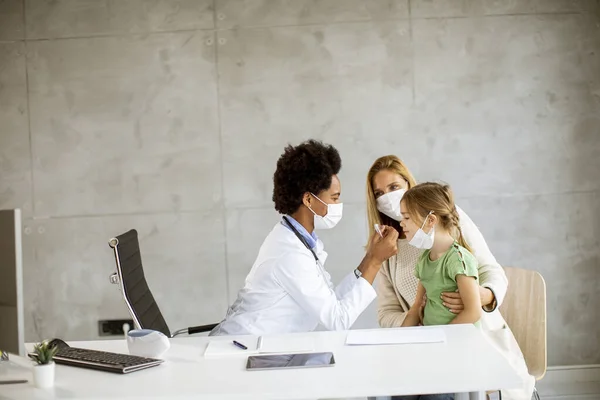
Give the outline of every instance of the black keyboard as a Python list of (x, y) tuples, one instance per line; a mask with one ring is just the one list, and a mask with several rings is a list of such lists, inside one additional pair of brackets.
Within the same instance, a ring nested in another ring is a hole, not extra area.
[(111, 372), (124, 374), (159, 365), (163, 360), (116, 353), (93, 350), (70, 347), (61, 347), (54, 357), (55, 363), (100, 370)]

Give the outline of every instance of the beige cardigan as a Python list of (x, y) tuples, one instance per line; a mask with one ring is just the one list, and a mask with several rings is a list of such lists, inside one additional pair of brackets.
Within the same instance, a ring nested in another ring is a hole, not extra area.
[[(407, 240), (402, 239), (398, 241), (398, 253), (384, 263), (377, 277), (378, 319), (380, 326), (385, 328), (400, 327), (416, 295), (417, 279), (414, 275), (414, 269), (421, 251), (409, 245)], [(521, 375), (523, 379), (523, 384), (521, 388), (512, 390), (502, 390), (502, 400), (530, 400), (535, 380), (529, 374), (520, 349), (512, 333), (497, 308), (492, 311), (482, 313), (481, 325), (485, 335), (501, 352)], [(479, 271), (480, 285), (491, 289), (495, 296), (497, 306), (501, 304), (506, 293), (508, 282), (504, 271), (491, 253), (481, 233), (469, 217), (457, 206), (460, 217), (461, 229), (479, 264)]]

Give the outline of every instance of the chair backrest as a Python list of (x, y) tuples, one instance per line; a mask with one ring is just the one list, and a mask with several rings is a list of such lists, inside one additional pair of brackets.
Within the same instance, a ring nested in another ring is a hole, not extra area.
[(157, 330), (170, 337), (170, 331), (152, 294), (145, 278), (142, 263), (137, 231), (133, 229), (110, 240), (109, 245), (114, 251), (118, 278), (111, 281), (120, 285), (126, 303), (132, 317), (137, 328)]
[(543, 277), (535, 271), (509, 267), (504, 267), (509, 282), (508, 291), (500, 310), (508, 325), (512, 331), (525, 359), (530, 374), (538, 380), (544, 376), (547, 368), (547, 330), (546, 307), (546, 286)]
[(9, 210), (0, 210), (0, 349), (16, 354), (25, 356), (23, 294), (22, 260), (21, 227), (21, 212), (18, 208)]

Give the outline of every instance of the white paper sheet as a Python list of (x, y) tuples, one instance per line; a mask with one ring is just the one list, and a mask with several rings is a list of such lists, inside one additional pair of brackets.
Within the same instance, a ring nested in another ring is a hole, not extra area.
[(403, 344), (434, 343), (442, 343), (446, 341), (446, 336), (443, 329), (430, 327), (408, 327), (406, 328), (383, 329), (369, 330), (363, 330), (349, 331), (346, 341), (346, 345), (380, 345)]
[(258, 350), (260, 354), (267, 353), (273, 354), (276, 353), (305, 353), (314, 351), (314, 340), (309, 337), (283, 336), (263, 336), (259, 338), (258, 345)]
[(240, 339), (237, 341), (248, 347), (247, 351), (234, 345), (232, 338), (216, 337), (208, 343), (204, 353), (204, 357), (215, 357), (240, 355), (275, 354), (308, 353), (314, 351), (314, 342), (312, 338), (289, 336), (285, 335), (253, 337)]

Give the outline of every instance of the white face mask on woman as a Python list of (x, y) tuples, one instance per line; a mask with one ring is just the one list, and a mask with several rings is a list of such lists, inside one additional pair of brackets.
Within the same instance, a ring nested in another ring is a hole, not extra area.
[(378, 211), (391, 218), (397, 221), (402, 221), (402, 216), (400, 210), (400, 203), (403, 196), (406, 193), (407, 189), (400, 189), (395, 191), (389, 192), (377, 198), (377, 207)]
[(423, 231), (423, 227), (427, 221), (427, 219), (434, 211), (430, 211), (424, 221), (422, 225), (409, 242), (409, 244), (417, 248), (422, 249), (431, 249), (433, 245), (434, 241), (435, 231), (435, 226), (433, 226), (428, 234)]
[(311, 195), (322, 203), (327, 206), (327, 212), (325, 216), (321, 216), (317, 214), (313, 211), (311, 207), (308, 207), (314, 215), (314, 225), (315, 229), (330, 229), (336, 226), (338, 222), (342, 219), (343, 211), (343, 203), (332, 204), (328, 204), (324, 202), (315, 195), (311, 193)]

